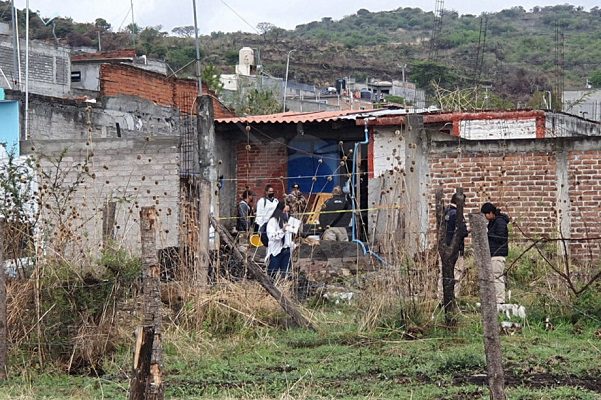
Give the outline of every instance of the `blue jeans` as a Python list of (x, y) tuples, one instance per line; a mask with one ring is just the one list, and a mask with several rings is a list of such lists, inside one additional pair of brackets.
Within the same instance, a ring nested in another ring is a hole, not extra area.
[(290, 250), (289, 248), (283, 248), (279, 254), (275, 256), (271, 256), (269, 260), (269, 264), (267, 270), (269, 275), (274, 279), (279, 275), (285, 277), (287, 276), (291, 257)]

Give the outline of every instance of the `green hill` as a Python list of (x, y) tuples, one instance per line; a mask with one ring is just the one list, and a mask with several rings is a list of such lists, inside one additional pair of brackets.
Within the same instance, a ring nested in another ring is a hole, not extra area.
[[(536, 91), (552, 90), (563, 80), (565, 88), (583, 88), (587, 79), (601, 72), (601, 8), (595, 7), (589, 11), (569, 5), (532, 8), (529, 12), (520, 7), (482, 15), (460, 15), (452, 11), (443, 11), (442, 27), (433, 52), (430, 40), (436, 16), (417, 8), (404, 8), (383, 12), (373, 12), (363, 9), (339, 20), (327, 18), (299, 25), (293, 30), (285, 30), (269, 23), (258, 24), (262, 34), (216, 32), (201, 38), (203, 64), (215, 65), (221, 72), (232, 72), (240, 47), (247, 46), (259, 49), (264, 70), (274, 76), (284, 76), (287, 51), (296, 49), (291, 62), (290, 77), (305, 83), (330, 86), (336, 78), (350, 76), (361, 80), (371, 77), (385, 79), (400, 78), (402, 65), (406, 65), (408, 79), (429, 90), (432, 79), (449, 89), (472, 87), (478, 84), (491, 85), (494, 92), (510, 102), (527, 102)], [(50, 25), (46, 26), (32, 12), (31, 25), (33, 38), (58, 41), (73, 46), (97, 46), (100, 35), (103, 50), (131, 47), (131, 31), (137, 31), (136, 49), (138, 53), (166, 60), (175, 71), (184, 67), (195, 57), (191, 27), (179, 27), (169, 34), (160, 27), (129, 27), (123, 32), (114, 32), (104, 19), (98, 18), (95, 24), (81, 24), (64, 17), (55, 20), (54, 34)], [(0, 1), (0, 19), (10, 20), (9, 3)], [(184, 68), (182, 74), (193, 74), (192, 68)], [(24, 25), (22, 13), (20, 23)]]

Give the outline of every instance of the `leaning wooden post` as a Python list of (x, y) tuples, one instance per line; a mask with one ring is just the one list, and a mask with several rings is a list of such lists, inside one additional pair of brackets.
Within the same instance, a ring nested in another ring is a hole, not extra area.
[(254, 276), (263, 287), (278, 303), (291, 318), (301, 327), (312, 330), (316, 330), (313, 326), (300, 312), (294, 303), (285, 296), (282, 293), (273, 283), (272, 279), (252, 260), (248, 262), (239, 250), (234, 240), (224, 227), (212, 216), (210, 216), (211, 223), (222, 239), (233, 251), (235, 256)]
[(502, 358), (499, 334), (498, 312), (497, 309), (496, 296), (490, 251), (487, 234), (487, 224), (483, 215), (479, 213), (470, 214), (470, 222), (475, 259), (476, 265), (479, 269), (479, 281), (480, 287), (481, 309), (483, 322), (484, 340), (489, 386), (492, 400), (505, 400), (504, 385), (504, 374), (502, 364)]
[(143, 312), (144, 324), (136, 330), (136, 341), (134, 355), (134, 368), (130, 386), (129, 400), (164, 400), (164, 387), (162, 377), (161, 311), (160, 288), (160, 270), (156, 247), (156, 231), (157, 215), (154, 207), (142, 207), (140, 214), (140, 228), (141, 232), (143, 280)]
[(6, 281), (6, 274), (4, 266), (4, 221), (0, 219), (0, 380), (5, 380), (7, 377), (7, 304)]

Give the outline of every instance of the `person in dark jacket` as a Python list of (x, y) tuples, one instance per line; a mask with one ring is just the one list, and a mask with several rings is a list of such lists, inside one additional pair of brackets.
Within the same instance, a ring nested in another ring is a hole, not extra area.
[(241, 200), (238, 205), (238, 216), (237, 220), (236, 229), (239, 232), (247, 232), (251, 230), (253, 217), (252, 212), (252, 206), (253, 194), (248, 190), (244, 190), (241, 195)]
[[(452, 197), (449, 206), (445, 212), (446, 228), (445, 245), (450, 246), (456, 229), (457, 219), (457, 192)], [(459, 249), (459, 256), (455, 264), (454, 273), (455, 284), (454, 291), (455, 298), (457, 298), (460, 292), (462, 279), (465, 277), (466, 271), (464, 259), (464, 239), (467, 235), (467, 231), (457, 233), (463, 235)], [(442, 271), (439, 271), (438, 292), (440, 300), (443, 292), (442, 285)], [(439, 263), (441, 269), (443, 263)]]
[(340, 186), (335, 186), (332, 193), (334, 195), (324, 203), (319, 218), (320, 225), (326, 227), (322, 240), (341, 241), (348, 241), (348, 234), (346, 229), (349, 225), (352, 217), (351, 206), (346, 196), (343, 192)]
[(492, 263), (493, 272), (495, 279), (495, 287), (497, 303), (501, 304), (505, 303), (505, 278), (504, 274), (505, 264), (505, 260), (508, 254), (508, 225), (510, 218), (505, 214), (501, 213), (499, 209), (493, 204), (489, 202), (482, 204), (481, 211), (488, 221), (488, 239)]

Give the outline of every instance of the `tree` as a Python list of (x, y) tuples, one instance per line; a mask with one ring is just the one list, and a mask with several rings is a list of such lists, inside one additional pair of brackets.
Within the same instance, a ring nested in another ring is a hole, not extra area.
[(206, 83), (209, 89), (213, 91), (217, 95), (219, 95), (223, 89), (223, 84), (220, 79), (220, 74), (214, 65), (209, 64), (203, 68), (201, 75), (202, 81)]
[(106, 21), (105, 19), (101, 18), (97, 18), (94, 23), (95, 28), (98, 30), (102, 32), (107, 32), (111, 30), (111, 24)]
[(182, 37), (189, 38), (193, 37), (195, 32), (194, 26), (179, 26), (181, 27), (176, 27), (172, 29), (172, 33), (173, 33), (178, 36)]
[(238, 114), (245, 115), (263, 115), (276, 113), (280, 111), (282, 106), (275, 96), (273, 92), (265, 90), (252, 89), (243, 101), (240, 107), (236, 110)]
[(269, 22), (261, 22), (257, 24), (257, 30), (260, 32), (264, 39), (265, 39), (268, 33), (277, 27), (273, 24)]
[(595, 88), (601, 88), (601, 69), (598, 69), (592, 73), (589, 79), (589, 83)]
[(132, 34), (138, 34), (141, 30), (140, 26), (134, 23), (131, 23), (126, 26), (125, 31), (128, 32)]

